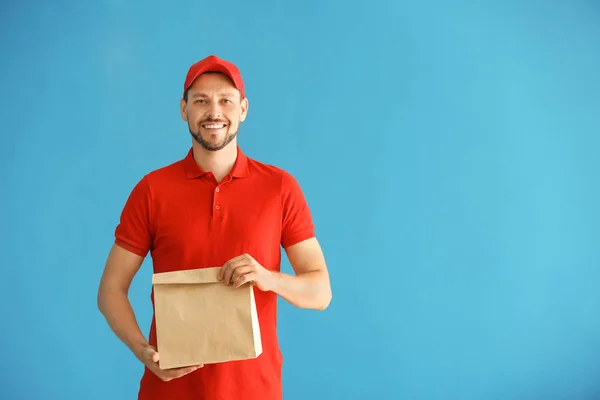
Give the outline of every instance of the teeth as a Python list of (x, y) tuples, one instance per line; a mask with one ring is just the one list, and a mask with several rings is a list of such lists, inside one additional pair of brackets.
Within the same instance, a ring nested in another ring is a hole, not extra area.
[(224, 124), (211, 124), (209, 125), (205, 125), (203, 126), (207, 129), (220, 129), (224, 127)]

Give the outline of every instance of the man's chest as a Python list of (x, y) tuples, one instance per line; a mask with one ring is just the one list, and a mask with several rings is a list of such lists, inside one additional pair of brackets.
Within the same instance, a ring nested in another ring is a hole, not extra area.
[(205, 182), (196, 186), (190, 185), (165, 193), (156, 200), (151, 223), (154, 233), (154, 239), (152, 253), (156, 268), (162, 271), (217, 266), (234, 257), (246, 253), (251, 255), (268, 268), (278, 268), (281, 237), (282, 205), (279, 192), (270, 188), (253, 187), (243, 182), (233, 182), (221, 185), (209, 185)]

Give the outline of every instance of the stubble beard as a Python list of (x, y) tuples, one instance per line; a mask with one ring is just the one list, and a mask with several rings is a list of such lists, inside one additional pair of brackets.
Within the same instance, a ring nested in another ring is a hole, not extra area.
[(202, 137), (200, 133), (201, 127), (198, 127), (198, 131), (196, 132), (193, 131), (189, 123), (188, 124), (189, 132), (194, 139), (200, 146), (208, 151), (217, 151), (221, 150), (234, 140), (237, 135), (237, 131), (233, 132), (233, 133), (228, 131), (225, 137), (222, 142), (217, 144), (213, 144), (207, 141)]

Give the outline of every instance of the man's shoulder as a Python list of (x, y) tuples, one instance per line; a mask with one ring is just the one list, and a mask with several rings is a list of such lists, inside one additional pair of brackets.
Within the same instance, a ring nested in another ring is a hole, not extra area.
[(250, 172), (262, 178), (262, 177), (275, 179), (279, 181), (291, 178), (293, 178), (292, 174), (288, 170), (283, 167), (273, 164), (258, 160), (253, 158), (247, 157), (248, 161), (248, 167)]
[(299, 181), (293, 173), (285, 167), (249, 158), (248, 163), (250, 174), (260, 181), (261, 183), (265, 183), (272, 188), (278, 190), (283, 197), (302, 195), (302, 189)]

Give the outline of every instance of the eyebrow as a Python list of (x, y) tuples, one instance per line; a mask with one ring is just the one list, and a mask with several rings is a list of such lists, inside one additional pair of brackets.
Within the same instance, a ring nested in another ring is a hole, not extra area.
[[(226, 97), (234, 97), (235, 95), (234, 93), (230, 92), (223, 92), (219, 93), (219, 96)], [(195, 93), (191, 96), (194, 98), (203, 97), (208, 97), (208, 95), (204, 93)]]

